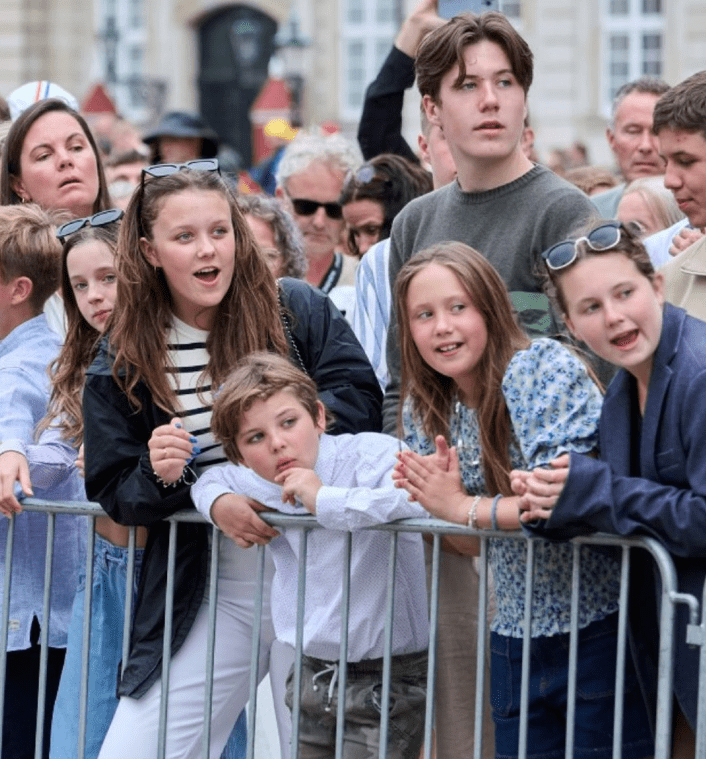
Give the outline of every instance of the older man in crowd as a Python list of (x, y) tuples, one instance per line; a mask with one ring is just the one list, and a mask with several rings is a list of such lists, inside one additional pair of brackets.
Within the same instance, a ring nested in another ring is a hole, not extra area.
[(655, 104), (661, 95), (669, 89), (669, 85), (659, 78), (645, 76), (625, 84), (617, 92), (612, 105), (612, 116), (610, 125), (606, 128), (606, 137), (615, 157), (624, 181), (617, 186), (605, 192), (592, 196), (592, 200), (602, 217), (610, 219), (615, 218), (617, 208), (627, 184), (640, 177), (659, 175), (664, 173), (664, 162), (660, 156), (657, 139), (653, 132), (653, 112)]
[(347, 172), (356, 170), (362, 162), (362, 156), (357, 145), (339, 134), (326, 135), (299, 134), (285, 149), (277, 171), (277, 197), (281, 198), (302, 232), (308, 263), (307, 281), (327, 293), (342, 313), (351, 321), (355, 298), (355, 271), (358, 260), (341, 252), (342, 236), (345, 224), (339, 199)]

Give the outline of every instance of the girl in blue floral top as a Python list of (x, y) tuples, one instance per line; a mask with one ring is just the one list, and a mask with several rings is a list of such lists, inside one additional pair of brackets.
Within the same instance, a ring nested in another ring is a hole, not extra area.
[[(518, 499), (510, 488), (510, 470), (548, 465), (562, 451), (592, 452), (596, 447), (601, 395), (583, 363), (569, 350), (550, 338), (530, 341), (517, 324), (507, 291), (497, 271), (477, 252), (462, 243), (442, 243), (413, 256), (401, 270), (395, 287), (402, 361), (402, 426), (411, 451), (400, 454), (396, 480), (435, 517), (476, 527), (515, 530), (520, 527)], [(572, 545), (537, 540), (535, 547), (528, 738), (529, 757), (564, 757), (565, 741), (572, 561)], [(579, 639), (574, 756), (611, 757), (619, 581), (619, 568), (614, 558), (585, 547), (581, 549)], [(489, 552), (497, 599), (497, 612), (491, 624), (491, 702), (496, 730), (496, 756), (508, 757), (518, 755), (521, 666), (525, 587), (526, 541), (511, 539), (490, 539)], [(653, 752), (647, 722), (633, 673), (629, 667), (624, 708), (623, 757), (644, 757)]]

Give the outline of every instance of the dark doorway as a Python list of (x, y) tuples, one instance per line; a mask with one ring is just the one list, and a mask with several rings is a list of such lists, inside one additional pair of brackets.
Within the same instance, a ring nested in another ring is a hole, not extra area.
[(200, 66), (199, 85), (201, 113), (223, 142), (238, 152), (244, 167), (249, 167), (252, 160), (250, 108), (267, 78), (268, 63), (274, 50), (274, 38), (277, 28), (275, 20), (252, 6), (238, 4), (213, 14), (202, 23), (199, 32), (199, 56)]

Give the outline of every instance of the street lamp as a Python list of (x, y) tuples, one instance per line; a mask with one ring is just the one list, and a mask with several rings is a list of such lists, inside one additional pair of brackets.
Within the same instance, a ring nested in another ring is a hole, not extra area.
[(290, 122), (292, 127), (297, 128), (303, 125), (302, 106), (304, 83), (305, 50), (310, 46), (310, 41), (300, 35), (299, 21), (294, 10), (286, 25), (279, 30), (275, 37), (274, 41), (277, 52), (283, 63), (285, 74), (284, 78), (290, 90), (291, 96)]

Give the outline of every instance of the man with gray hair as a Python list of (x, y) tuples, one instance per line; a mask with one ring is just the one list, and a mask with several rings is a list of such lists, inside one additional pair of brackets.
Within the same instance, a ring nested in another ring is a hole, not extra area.
[(307, 281), (327, 293), (342, 313), (351, 321), (355, 297), (355, 272), (357, 260), (340, 252), (345, 224), (339, 200), (347, 172), (356, 170), (362, 164), (362, 156), (357, 145), (340, 134), (322, 135), (300, 133), (286, 148), (278, 167), (276, 196), (281, 198), (302, 232), (308, 263)]
[(606, 137), (618, 164), (624, 182), (605, 192), (593, 195), (591, 199), (603, 218), (614, 219), (626, 185), (637, 178), (663, 174), (665, 167), (664, 162), (660, 156), (657, 139), (652, 130), (654, 106), (658, 99), (669, 89), (669, 85), (660, 78), (649, 76), (643, 76), (636, 80), (624, 84), (617, 92), (612, 104), (611, 122), (606, 131)]

